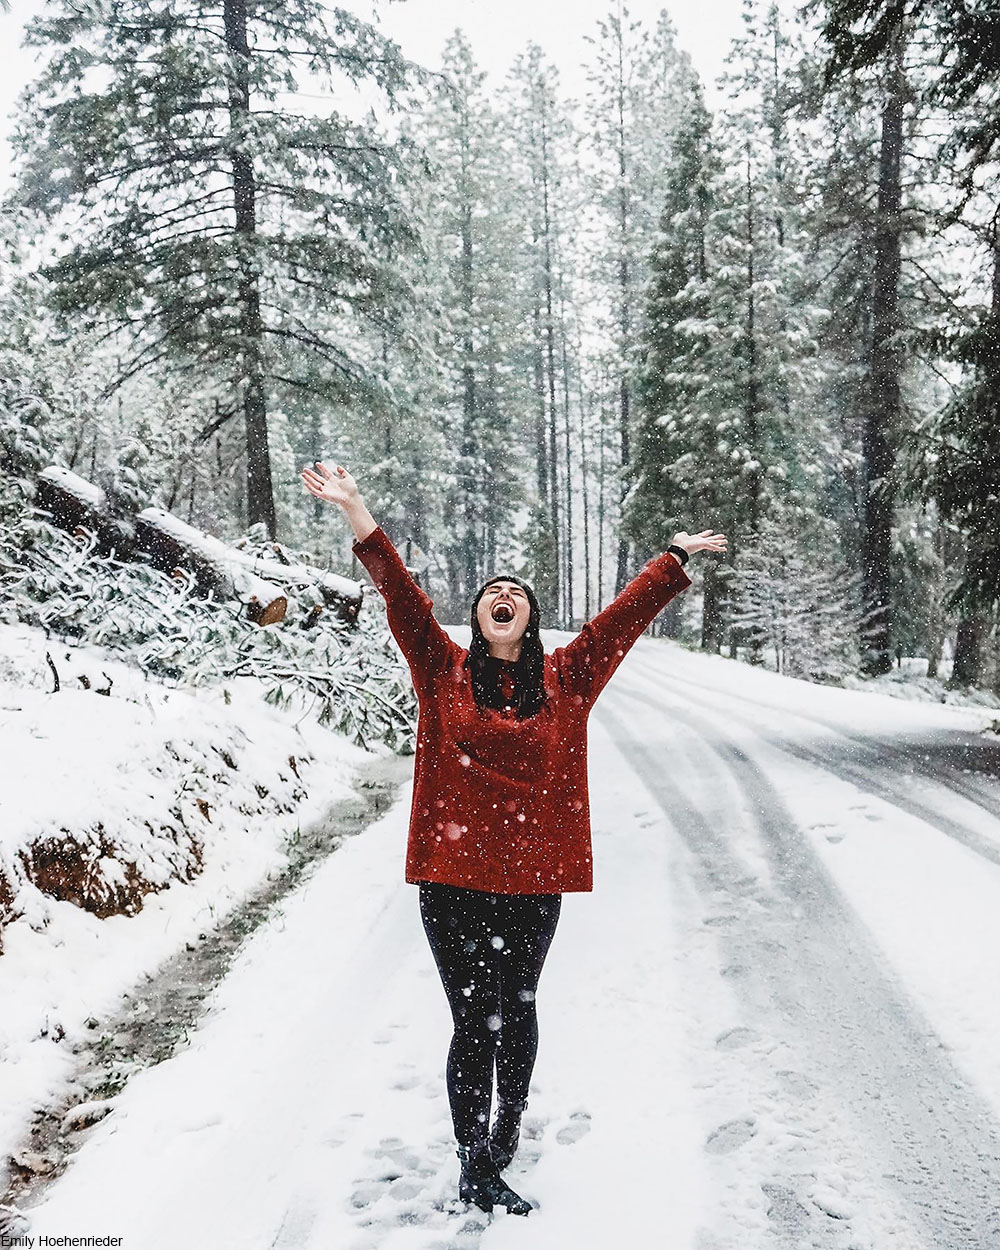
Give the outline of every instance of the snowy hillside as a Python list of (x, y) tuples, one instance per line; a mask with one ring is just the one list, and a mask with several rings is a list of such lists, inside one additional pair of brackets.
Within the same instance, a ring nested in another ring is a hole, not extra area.
[[(287, 865), (289, 846), (351, 791), (368, 754), (296, 710), (278, 711), (263, 701), (259, 682), (242, 678), (196, 692), (159, 685), (100, 649), (60, 645), (37, 631), (2, 625), (0, 632), (0, 746), (5, 771), (0, 796), (0, 936), (4, 942), (0, 966), (0, 1158), (19, 1144), (34, 1107), (43, 1106), (72, 1068), (72, 1045), (131, 987), (174, 952), (220, 922), (247, 894)], [(59, 674), (61, 687), (55, 694), (47, 650)]]

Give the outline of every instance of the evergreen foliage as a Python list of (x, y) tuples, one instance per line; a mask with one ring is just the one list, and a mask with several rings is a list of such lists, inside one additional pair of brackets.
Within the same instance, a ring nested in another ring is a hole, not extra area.
[[(98, 555), (91, 540), (72, 538), (32, 509), (0, 530), (0, 586), (3, 592), (3, 621), (42, 628), (47, 635), (91, 644), (122, 653), (152, 679), (198, 686), (244, 677), (260, 682), (266, 701), (285, 706), (294, 704), (362, 746), (381, 741), (404, 755), (414, 750), (416, 704), (411, 685), (381, 610), (368, 602), (355, 627), (323, 614), (313, 624), (255, 626), (233, 606), (194, 596), (189, 580), (172, 578), (148, 567)], [(271, 555), (262, 526), (244, 547)], [(305, 553), (289, 553), (306, 560)]]
[(742, 548), (729, 582), (731, 623), (753, 650), (770, 652), (776, 672), (813, 681), (835, 683), (857, 669), (859, 660), (858, 637), (860, 629), (859, 587), (832, 544), (829, 525), (811, 527), (812, 532), (791, 534), (786, 527), (767, 518), (751, 541)]
[(512, 158), (500, 121), (484, 90), (484, 74), (477, 68), (467, 38), (458, 30), (446, 43), (443, 60), (444, 73), (422, 122), (422, 138), (432, 177), (426, 188), (430, 201), (422, 214), (433, 277), (433, 305), (437, 311), (435, 351), (441, 368), (440, 390), (435, 407), (441, 446), (446, 449), (441, 488), (444, 531), (438, 546), (448, 574), (444, 608), (454, 619), (465, 620), (473, 594), (490, 573), (514, 554), (502, 535), (509, 532), (525, 492), (524, 432), (528, 424), (529, 393), (518, 365), (523, 351), (518, 283), (509, 281), (510, 261), (519, 254), (520, 228), (507, 174)]
[[(639, 549), (662, 552), (681, 527), (698, 492), (707, 486), (710, 496), (699, 495), (700, 504), (716, 509), (723, 503), (728, 485), (718, 463), (705, 463), (703, 454), (716, 448), (696, 447), (693, 437), (700, 410), (700, 399), (708, 380), (704, 360), (708, 344), (707, 233), (719, 163), (711, 142), (711, 122), (699, 83), (694, 83), (678, 123), (670, 164), (665, 171), (663, 205), (650, 257), (650, 279), (647, 287), (641, 364), (638, 373), (639, 412), (632, 465), (634, 478), (626, 503), (625, 522)], [(703, 470), (696, 481), (691, 471), (696, 460)]]
[(411, 72), (396, 46), (360, 19), (312, 0), (272, 3), (129, 0), (80, 6), (61, 2), (28, 25), (27, 42), (49, 54), (44, 70), (25, 96), (15, 141), (23, 159), (17, 198), (60, 230), (52, 259), (44, 266), (57, 310), (80, 327), (127, 335), (129, 346), (115, 375), (118, 384), (157, 363), (209, 371), (229, 388), (230, 406), (221, 419), (242, 413), (245, 422), (248, 516), (276, 531), (266, 421), (272, 398), (303, 390), (334, 400), (381, 393), (381, 379), (358, 343), (360, 327), (390, 326), (409, 293), (395, 258), (414, 238), (400, 184), (406, 172), (405, 145), (385, 138), (371, 118), (359, 122), (339, 112), (314, 117), (288, 104), (305, 83), (317, 82), (328, 91), (371, 84), (393, 103), (406, 89)]
[[(867, 674), (883, 671), (901, 649), (926, 656), (932, 673), (956, 638), (955, 681), (999, 681), (1000, 531), (997, 526), (1000, 377), (995, 161), (998, 75), (991, 3), (922, 0), (815, 0), (795, 25), (767, 0), (746, 0), (714, 117), (666, 13), (647, 25), (616, 0), (592, 38), (586, 101), (567, 101), (544, 51), (528, 46), (503, 84), (489, 83), (461, 31), (447, 42), (444, 74), (423, 79), (372, 26), (313, 0), (247, 6), (244, 0), (99, 0), (82, 8), (57, 0), (29, 34), (50, 59), (21, 110), (19, 198), (0, 222), (0, 502), (12, 568), (19, 540), (41, 561), (23, 516), (38, 468), (52, 456), (131, 505), (143, 498), (223, 537), (279, 529), (290, 547), (350, 553), (342, 517), (303, 495), (298, 469), (313, 458), (348, 463), (376, 517), (418, 572), (444, 622), (466, 623), (472, 595), (487, 575), (505, 568), (533, 581), (549, 625), (579, 626), (680, 529), (726, 531), (727, 558), (697, 558), (686, 632), (700, 609), (700, 645), (830, 681), (856, 661)], [(383, 121), (302, 101), (346, 86), (378, 94)], [(829, 611), (855, 643), (819, 656)], [(98, 629), (122, 623), (112, 596)], [(860, 574), (865, 611), (852, 598)]]

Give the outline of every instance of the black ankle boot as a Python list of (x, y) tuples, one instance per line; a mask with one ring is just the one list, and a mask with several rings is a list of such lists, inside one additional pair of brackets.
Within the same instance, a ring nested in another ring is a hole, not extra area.
[(492, 1158), (498, 1170), (502, 1170), (510, 1164), (518, 1148), (521, 1119), (522, 1114), (527, 1105), (527, 1100), (516, 1102), (506, 1102), (498, 1098), (496, 1117), (489, 1138), (489, 1145)]
[(491, 1156), (488, 1141), (483, 1141), (468, 1145), (459, 1145), (457, 1152), (462, 1164), (459, 1186), (459, 1196), (462, 1201), (473, 1203), (487, 1213), (492, 1212), (494, 1205), (504, 1206), (509, 1214), (526, 1215), (532, 1210), (531, 1204), (517, 1194), (503, 1181)]

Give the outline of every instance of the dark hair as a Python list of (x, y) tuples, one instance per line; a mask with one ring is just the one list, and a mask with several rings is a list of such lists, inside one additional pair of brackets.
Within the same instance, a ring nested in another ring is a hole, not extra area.
[(478, 605), (487, 588), (498, 581), (510, 581), (524, 590), (530, 605), (529, 619), (522, 639), (520, 655), (512, 669), (515, 681), (515, 702), (517, 719), (525, 719), (536, 714), (547, 700), (544, 682), (544, 649), (539, 635), (540, 623), (540, 608), (532, 587), (516, 575), (499, 574), (490, 578), (478, 591), (472, 605), (471, 616), (472, 638), (469, 653), (473, 692), (478, 707), (501, 708), (507, 703), (499, 687), (500, 666), (489, 651), (489, 644), (479, 624)]

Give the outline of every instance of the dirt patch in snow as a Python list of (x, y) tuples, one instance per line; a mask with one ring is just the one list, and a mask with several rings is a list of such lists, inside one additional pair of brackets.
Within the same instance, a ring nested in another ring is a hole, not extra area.
[(14, 896), (14, 889), (3, 868), (0, 863), (0, 956), (3, 951), (3, 929), (12, 917)]
[[(172, 881), (150, 880), (133, 860), (124, 855), (117, 843), (100, 822), (81, 839), (62, 829), (63, 837), (41, 839), (18, 854), (26, 878), (44, 894), (70, 902), (103, 919), (116, 914), (134, 915), (142, 908), (144, 895), (167, 887)], [(200, 871), (204, 844), (182, 826), (180, 833), (173, 826), (163, 826), (157, 831), (146, 821), (152, 843), (168, 845), (169, 861), (177, 880), (190, 880)]]
[(379, 756), (367, 761), (358, 774), (352, 797), (337, 804), (288, 846), (288, 865), (236, 908), (215, 928), (202, 933), (123, 997), (121, 1009), (110, 1017), (86, 1021), (92, 1037), (72, 1046), (78, 1060), (75, 1073), (58, 1099), (38, 1110), (22, 1145), (0, 1167), (1, 1204), (15, 1204), (25, 1210), (41, 1197), (45, 1188), (65, 1170), (75, 1152), (84, 1144), (95, 1117), (76, 1114), (83, 1107), (98, 1106), (102, 1115), (113, 1110), (114, 1100), (134, 1074), (170, 1058), (195, 1029), (207, 997), (222, 978), (245, 939), (269, 917), (271, 909), (347, 839), (366, 829), (391, 803), (400, 784), (409, 776), (413, 761), (407, 757)]

